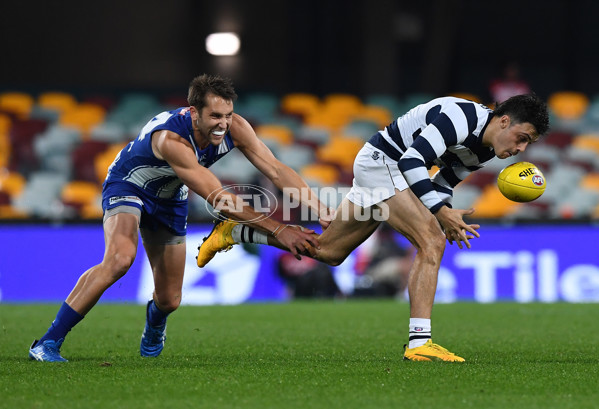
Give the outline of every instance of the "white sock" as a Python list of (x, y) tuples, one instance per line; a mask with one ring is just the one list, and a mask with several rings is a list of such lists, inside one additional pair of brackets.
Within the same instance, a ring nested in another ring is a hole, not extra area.
[(431, 337), (431, 319), (415, 318), (410, 318), (409, 329), (409, 343), (408, 348), (415, 348), (424, 345)]
[(233, 240), (237, 243), (245, 243), (264, 244), (268, 244), (267, 239), (267, 235), (255, 229), (243, 224), (239, 224), (234, 226), (231, 233)]

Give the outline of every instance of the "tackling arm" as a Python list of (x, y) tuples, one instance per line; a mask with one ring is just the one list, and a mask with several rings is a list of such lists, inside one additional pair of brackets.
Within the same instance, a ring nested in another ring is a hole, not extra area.
[(321, 225), (325, 228), (328, 226), (334, 215), (334, 210), (327, 208), (302, 178), (295, 171), (278, 160), (264, 143), (259, 139), (250, 125), (246, 120), (235, 114), (231, 133), (237, 147), (257, 169), (272, 181), (275, 186), (285, 193), (289, 194), (292, 200), (297, 201), (309, 207), (312, 211), (318, 215)]

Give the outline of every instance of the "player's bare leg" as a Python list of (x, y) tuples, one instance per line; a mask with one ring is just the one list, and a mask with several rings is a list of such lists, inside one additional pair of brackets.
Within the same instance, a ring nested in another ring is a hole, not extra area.
[(80, 278), (66, 300), (67, 304), (81, 315), (87, 314), (106, 290), (126, 273), (132, 264), (136, 256), (138, 240), (138, 228), (139, 220), (136, 215), (129, 213), (118, 213), (105, 220), (104, 224), (105, 250), (102, 262), (86, 271)]
[(445, 247), (445, 236), (437, 220), (408, 188), (402, 192), (396, 191), (396, 195), (386, 201), (390, 210), (388, 224), (406, 237), (415, 247), (417, 252), (410, 272), (408, 284), (408, 291), (410, 299), (410, 316), (430, 319), (432, 311), (436, 289), (438, 272)]
[[(366, 209), (360, 207), (354, 204), (345, 197), (336, 211), (335, 217), (329, 226), (318, 238), (321, 247), (313, 250), (312, 257), (327, 264), (334, 266), (341, 264), (351, 252), (367, 239), (376, 229), (380, 223), (380, 218), (374, 218), (373, 215), (381, 213), (377, 206)], [(269, 236), (269, 244), (285, 249), (277, 240)]]
[(81, 321), (96, 303), (104, 292), (109, 287), (127, 272), (136, 256), (139, 216), (129, 213), (118, 213), (107, 218), (104, 223), (105, 241), (105, 253), (102, 262), (86, 271), (79, 279), (77, 283), (61, 307), (47, 332), (40, 339), (33, 342), (29, 350), (29, 358), (39, 361), (50, 362), (67, 362), (60, 354), (60, 349), (66, 335), (77, 323)]
[(141, 338), (140, 349), (141, 356), (148, 357), (157, 357), (162, 352), (166, 338), (166, 324), (167, 316), (179, 307), (181, 300), (185, 263), (186, 245), (184, 239), (176, 244), (156, 244), (151, 242), (151, 236), (142, 231), (144, 244), (152, 270), (154, 281), (153, 299), (148, 302), (146, 309), (146, 324)]

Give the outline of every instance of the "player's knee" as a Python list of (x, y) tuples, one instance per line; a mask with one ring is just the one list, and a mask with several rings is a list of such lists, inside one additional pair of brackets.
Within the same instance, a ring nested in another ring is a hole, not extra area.
[(348, 255), (349, 254), (343, 254), (339, 252), (335, 252), (319, 251), (317, 255), (317, 259), (322, 262), (328, 265), (333, 266), (338, 266), (344, 262)]
[(158, 303), (160, 310), (166, 313), (170, 313), (176, 310), (180, 306), (181, 300), (181, 295), (175, 296), (176, 295), (166, 296), (162, 296), (157, 293)]
[(446, 240), (445, 235), (439, 230), (437, 231), (433, 231), (423, 237), (420, 242), (416, 244), (418, 250), (420, 254), (425, 260), (429, 260), (430, 264), (435, 264), (439, 263), (443, 255), (445, 248), (446, 244)]
[(125, 252), (117, 252), (113, 254), (105, 257), (104, 264), (108, 266), (109, 270), (117, 279), (123, 276), (129, 269), (133, 263), (135, 259), (135, 253)]

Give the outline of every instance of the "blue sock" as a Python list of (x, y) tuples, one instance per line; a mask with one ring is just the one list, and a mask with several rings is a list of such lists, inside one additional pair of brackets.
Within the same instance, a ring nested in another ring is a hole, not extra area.
[(153, 299), (148, 303), (147, 312), (147, 319), (150, 325), (154, 327), (161, 326), (165, 325), (167, 317), (170, 314), (164, 312), (158, 308)]
[(84, 318), (84, 317), (71, 308), (65, 301), (63, 303), (57, 314), (55, 319), (44, 336), (39, 340), (38, 344), (48, 339), (56, 341), (62, 338), (65, 338), (66, 334), (79, 322)]

